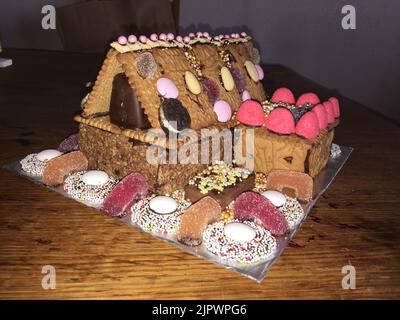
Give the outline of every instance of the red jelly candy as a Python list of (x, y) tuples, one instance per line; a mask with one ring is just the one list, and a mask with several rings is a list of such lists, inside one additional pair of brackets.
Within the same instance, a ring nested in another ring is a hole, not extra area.
[(282, 108), (275, 108), (268, 116), (265, 122), (266, 128), (276, 133), (283, 134), (290, 134), (295, 132), (295, 122), (294, 118), (292, 114), (288, 109)]
[(283, 87), (276, 89), (272, 96), (270, 100), (270, 101), (274, 103), (283, 102), (291, 104), (295, 104), (295, 98), (291, 90), (287, 88)]
[(264, 228), (270, 231), (274, 235), (282, 235), (286, 233), (288, 229), (288, 224), (284, 217), (276, 207), (267, 199), (263, 196), (257, 193), (253, 192), (244, 192), (235, 200), (234, 207), (234, 217), (242, 221), (247, 220), (259, 220)]
[(103, 203), (102, 210), (106, 215), (115, 216), (119, 216), (124, 215), (126, 210), (139, 200), (147, 196), (148, 189), (148, 185), (146, 179), (139, 173), (131, 173), (118, 183), (116, 186), (106, 198)]
[(252, 100), (247, 100), (243, 102), (242, 103), (239, 108), (237, 113), (237, 117), (238, 121), (247, 125), (254, 126), (260, 126), (264, 124), (265, 118), (264, 112), (262, 107), (261, 104), (256, 101)]
[(316, 104), (320, 103), (320, 99), (319, 98), (316, 94), (312, 93), (305, 93), (301, 95), (300, 95), (296, 102), (296, 105), (302, 105), (306, 103)]
[(58, 150), (63, 153), (65, 153), (73, 151), (78, 150), (78, 136), (77, 134), (73, 134), (71, 135), (62, 141), (58, 147)]

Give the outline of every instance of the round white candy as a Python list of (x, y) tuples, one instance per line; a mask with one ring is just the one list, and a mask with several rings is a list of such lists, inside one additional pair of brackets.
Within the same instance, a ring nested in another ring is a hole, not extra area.
[(241, 242), (250, 241), (255, 238), (256, 234), (256, 231), (251, 227), (243, 223), (237, 222), (233, 222), (226, 224), (224, 228), (224, 234), (229, 238), (236, 241)]
[(177, 206), (178, 206), (177, 202), (173, 198), (166, 196), (156, 196), (150, 200), (149, 205), (150, 210), (151, 210), (156, 213), (161, 214), (171, 214), (177, 210)]
[(277, 207), (279, 207), (285, 204), (286, 202), (286, 197), (280, 192), (272, 190), (270, 190), (263, 192), (262, 195), (272, 202), (273, 205)]
[(47, 149), (40, 152), (36, 155), (36, 158), (41, 161), (47, 161), (59, 156), (63, 154), (59, 151), (54, 149)]
[(81, 178), (84, 183), (88, 185), (92, 185), (97, 186), (103, 185), (109, 181), (109, 177), (107, 173), (103, 171), (97, 170), (90, 170), (83, 174)]

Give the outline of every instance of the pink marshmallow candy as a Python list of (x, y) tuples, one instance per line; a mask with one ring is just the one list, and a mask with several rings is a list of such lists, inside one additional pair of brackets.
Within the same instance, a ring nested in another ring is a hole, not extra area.
[(167, 40), (171, 41), (174, 40), (175, 37), (173, 33), (168, 33), (167, 36)]
[(137, 37), (134, 35), (129, 35), (128, 40), (129, 43), (135, 43), (137, 41)]
[(121, 45), (123, 45), (127, 44), (127, 38), (124, 36), (119, 36), (118, 39), (118, 43)]
[(139, 40), (140, 42), (145, 43), (147, 42), (147, 37), (144, 35), (140, 35)]
[(182, 36), (178, 35), (177, 37), (176, 35), (176, 41), (180, 42), (184, 41), (183, 40)]
[(185, 43), (189, 43), (190, 41), (190, 37), (189, 36), (185, 36), (183, 39), (183, 40)]
[(161, 33), (159, 36), (159, 39), (163, 41), (166, 41), (167, 39), (167, 37), (165, 33)]
[(153, 41), (157, 41), (158, 39), (158, 38), (157, 34), (154, 33), (150, 35), (150, 40)]

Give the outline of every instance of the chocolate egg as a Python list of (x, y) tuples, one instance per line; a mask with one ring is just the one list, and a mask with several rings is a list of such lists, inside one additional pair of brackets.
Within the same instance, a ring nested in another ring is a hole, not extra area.
[(158, 93), (162, 96), (166, 98), (172, 98), (174, 99), (178, 97), (179, 93), (178, 89), (174, 83), (174, 82), (167, 78), (160, 78), (159, 80), (158, 78), (156, 85)]
[(40, 152), (36, 155), (36, 158), (41, 161), (48, 161), (52, 159), (61, 155), (63, 154), (59, 151), (54, 149), (47, 149)]
[(200, 94), (201, 92), (201, 86), (198, 80), (192, 72), (188, 71), (186, 71), (184, 77), (186, 85), (190, 92), (196, 95)]
[(254, 239), (256, 236), (256, 231), (251, 227), (246, 224), (238, 222), (233, 222), (226, 224), (224, 228), (224, 232), (225, 236), (235, 241), (242, 242), (250, 241)]
[(219, 100), (215, 102), (213, 108), (214, 112), (217, 114), (217, 118), (219, 122), (226, 122), (231, 119), (232, 114), (232, 110), (228, 102), (227, 102), (223, 100)]
[(220, 72), (223, 85), (226, 91), (231, 91), (234, 89), (235, 83), (232, 75), (230, 71), (227, 67), (226, 68), (225, 66), (221, 68)]
[(251, 96), (248, 90), (244, 90), (242, 94), (242, 101), (250, 100), (251, 98)]
[(85, 173), (81, 176), (81, 180), (87, 185), (100, 186), (105, 184), (109, 181), (109, 177), (107, 173), (103, 171), (97, 170), (90, 170)]
[(171, 214), (176, 211), (178, 206), (177, 202), (173, 198), (166, 196), (156, 196), (150, 200), (149, 205), (150, 210), (154, 212), (155, 213), (164, 215), (165, 214)]
[(281, 192), (273, 190), (269, 190), (262, 193), (262, 195), (270, 201), (271, 201), (272, 204), (277, 207), (283, 206), (286, 202), (286, 198)]
[(259, 80), (263, 80), (264, 76), (264, 72), (262, 68), (258, 63), (257, 65), (255, 65), (256, 70), (258, 75)]
[(244, 64), (248, 74), (250, 77), (254, 82), (258, 82), (259, 80), (259, 76), (257, 70), (255, 66), (252, 61), (247, 60)]

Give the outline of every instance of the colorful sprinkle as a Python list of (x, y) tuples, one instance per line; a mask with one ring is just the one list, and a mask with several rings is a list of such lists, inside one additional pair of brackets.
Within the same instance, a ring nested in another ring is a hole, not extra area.
[[(203, 235), (204, 244), (207, 250), (216, 255), (222, 259), (245, 264), (254, 263), (271, 257), (275, 253), (277, 245), (275, 238), (270, 233), (270, 232), (250, 221), (244, 221), (244, 223), (254, 229), (256, 232), (255, 238), (250, 241), (236, 241), (225, 236), (224, 229), (225, 225), (223, 221), (220, 221), (208, 226)], [(238, 220), (234, 220), (234, 222), (239, 222)]]

